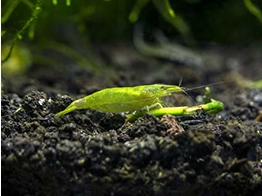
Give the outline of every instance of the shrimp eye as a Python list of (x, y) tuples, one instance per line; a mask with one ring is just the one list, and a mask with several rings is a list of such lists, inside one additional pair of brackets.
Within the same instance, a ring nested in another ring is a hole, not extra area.
[(166, 90), (168, 88), (166, 86), (162, 86), (160, 87), (162, 90)]

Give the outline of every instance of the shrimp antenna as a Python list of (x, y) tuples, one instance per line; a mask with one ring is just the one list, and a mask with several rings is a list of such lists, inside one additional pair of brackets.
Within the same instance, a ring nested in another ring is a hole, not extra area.
[[(181, 87), (183, 93), (187, 95), (194, 104), (195, 102), (195, 100), (186, 92), (189, 91), (193, 91), (198, 92), (194, 90), (202, 88), (216, 85), (221, 84), (227, 83), (228, 82), (232, 82), (230, 81), (223, 81), (221, 82), (217, 82), (207, 85), (202, 85), (197, 87), (191, 88), (189, 88)], [(182, 78), (181, 79), (179, 83), (179, 87), (181, 84), (180, 82), (181, 82)], [(202, 94), (201, 92), (200, 94)]]
[(180, 77), (179, 82), (179, 87), (181, 87), (183, 79), (183, 77)]
[(206, 87), (210, 86), (214, 86), (220, 84), (228, 83), (229, 82), (233, 82), (231, 81), (223, 81), (221, 82), (216, 82), (211, 84), (198, 86), (199, 87), (189, 88), (188, 88), (183, 89), (187, 91), (194, 90)]

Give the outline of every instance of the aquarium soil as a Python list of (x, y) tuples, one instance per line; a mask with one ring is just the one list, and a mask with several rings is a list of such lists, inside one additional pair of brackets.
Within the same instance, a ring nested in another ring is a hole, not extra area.
[[(106, 49), (107, 55), (104, 61), (111, 65), (105, 68), (107, 75), (103, 71), (95, 73), (86, 68), (81, 68), (74, 64), (63, 63), (55, 67), (34, 64), (26, 74), (2, 79), (1, 116), (1, 137), (2, 195), (41, 196), (69, 196), (138, 195), (221, 196), (249, 195), (256, 196), (262, 195), (262, 124), (261, 120), (262, 100), (262, 89), (243, 88), (234, 82), (211, 86), (211, 97), (224, 103), (225, 109), (219, 114), (208, 114), (200, 112), (194, 115), (176, 117), (168, 115), (157, 117), (148, 114), (132, 122), (127, 122), (124, 115), (88, 110), (78, 110), (58, 118), (54, 115), (63, 109), (74, 100), (106, 87), (121, 86), (131, 86), (141, 84), (158, 83), (179, 84), (179, 76), (183, 77), (182, 86), (192, 87), (224, 80), (229, 77), (233, 82), (235, 76), (232, 72), (232, 58), (239, 63), (236, 73), (250, 73), (262, 66), (262, 58), (258, 58), (236, 49), (228, 51), (222, 50), (215, 51), (220, 63), (218, 67), (204, 67), (199, 69), (177, 65), (175, 63), (143, 57), (127, 46), (124, 51), (114, 46), (112, 50)], [(203, 95), (193, 92), (188, 92), (189, 96), (185, 94), (176, 94), (165, 99), (166, 104), (196, 105)], [(254, 71), (251, 79), (262, 79)], [(126, 55), (125, 50), (133, 54), (131, 59)], [(126, 60), (120, 62), (116, 57), (120, 56)], [(111, 55), (114, 50), (115, 56)]]

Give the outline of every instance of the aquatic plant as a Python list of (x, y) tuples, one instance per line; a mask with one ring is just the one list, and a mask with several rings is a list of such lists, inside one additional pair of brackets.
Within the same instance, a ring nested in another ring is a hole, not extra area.
[(248, 9), (250, 13), (254, 15), (259, 21), (262, 25), (262, 13), (258, 6), (257, 7), (254, 3), (253, 4), (251, 0), (244, 0), (245, 5), (247, 9)]

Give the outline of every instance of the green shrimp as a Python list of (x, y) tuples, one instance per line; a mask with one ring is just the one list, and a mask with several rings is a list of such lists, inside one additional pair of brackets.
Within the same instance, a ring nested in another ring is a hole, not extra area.
[(57, 118), (78, 109), (87, 109), (98, 110), (104, 112), (111, 112), (116, 113), (137, 111), (138, 110), (149, 108), (156, 105), (161, 105), (161, 99), (162, 97), (170, 95), (175, 92), (185, 92), (182, 87), (174, 85), (154, 84), (150, 85), (143, 85), (131, 87), (123, 87), (107, 88), (96, 92), (83, 98), (74, 101), (64, 110), (56, 114)]

